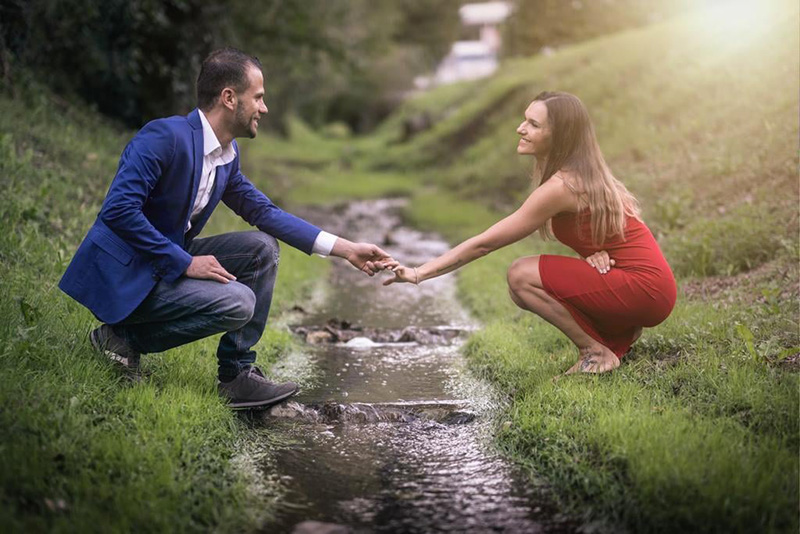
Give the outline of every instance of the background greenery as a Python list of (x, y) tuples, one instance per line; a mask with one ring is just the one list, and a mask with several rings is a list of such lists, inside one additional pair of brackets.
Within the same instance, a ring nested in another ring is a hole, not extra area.
[(154, 118), (189, 111), (195, 106), (195, 81), (202, 59), (215, 48), (233, 45), (259, 57), (265, 67), (272, 126), (282, 126), (286, 111), (298, 112), (314, 125), (341, 120), (359, 131), (372, 126), (395, 106), (418, 72), (433, 67), (446, 52), (458, 31), (457, 0), (398, 0), (330, 2), (325, 0), (285, 0), (255, 3), (248, 0), (209, 2), (195, 0), (136, 1), (118, 0), (9, 0), (0, 5), (0, 45), (4, 82), (14, 88), (19, 65), (31, 70), (55, 91), (75, 93), (104, 114), (119, 118), (135, 128)]

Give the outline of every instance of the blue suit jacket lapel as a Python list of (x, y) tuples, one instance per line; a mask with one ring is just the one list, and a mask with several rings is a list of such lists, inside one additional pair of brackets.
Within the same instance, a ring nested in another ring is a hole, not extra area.
[(202, 172), (204, 152), (204, 143), (202, 125), (198, 110), (196, 109), (187, 116), (188, 121), (193, 128), (193, 144), (194, 152), (193, 156), (194, 168), (191, 178), (191, 198), (187, 212), (184, 219), (183, 228), (188, 224), (192, 209), (195, 203), (199, 187), (200, 177)]

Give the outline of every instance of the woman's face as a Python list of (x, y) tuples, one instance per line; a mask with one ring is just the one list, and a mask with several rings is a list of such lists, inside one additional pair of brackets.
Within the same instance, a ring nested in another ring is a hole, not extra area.
[(542, 101), (534, 101), (528, 107), (525, 112), (525, 119), (517, 129), (517, 133), (521, 136), (517, 148), (517, 153), (525, 155), (533, 155), (537, 157), (541, 157), (545, 156), (549, 153), (551, 145), (551, 133), (548, 121), (547, 107)]

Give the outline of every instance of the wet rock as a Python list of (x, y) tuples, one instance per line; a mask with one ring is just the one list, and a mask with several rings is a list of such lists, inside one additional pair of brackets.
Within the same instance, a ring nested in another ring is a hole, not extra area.
[(355, 337), (346, 342), (346, 346), (354, 348), (368, 348), (377, 344), (367, 337), (359, 337)]
[(297, 524), (292, 531), (292, 534), (350, 534), (353, 532), (350, 527), (343, 525), (308, 520)]
[[(463, 329), (455, 327), (408, 327), (398, 330), (366, 328), (336, 319), (331, 319), (323, 326), (300, 326), (292, 328), (295, 333), (305, 337), (306, 341), (313, 344), (330, 343), (347, 343), (358, 338), (365, 338), (374, 343), (416, 343), (430, 345), (441, 345), (450, 343), (464, 333)], [(363, 343), (366, 347), (366, 342), (360, 341), (355, 344)]]
[(469, 423), (473, 421), (476, 417), (474, 413), (458, 411), (449, 413), (446, 417), (441, 420), (441, 423), (447, 425), (459, 425)]
[(270, 407), (268, 411), (268, 416), (279, 418), (301, 420), (311, 422), (318, 422), (320, 418), (319, 413), (315, 410), (307, 407), (295, 401), (290, 401)]
[(317, 344), (330, 343), (336, 341), (336, 336), (329, 332), (325, 330), (318, 330), (314, 331), (310, 331), (306, 333), (305, 338), (306, 342), (310, 344)]
[(378, 406), (364, 403), (340, 404), (333, 401), (328, 401), (321, 405), (309, 405), (306, 410), (317, 414), (317, 421), (327, 424), (340, 423), (348, 423), (361, 424), (382, 422), (407, 423), (417, 420), (418, 416), (406, 410), (390, 407)]

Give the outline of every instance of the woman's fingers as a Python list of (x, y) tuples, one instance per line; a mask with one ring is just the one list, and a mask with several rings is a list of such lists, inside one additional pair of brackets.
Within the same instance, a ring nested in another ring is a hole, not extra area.
[(598, 251), (597, 253), (593, 254), (586, 258), (586, 261), (601, 274), (606, 274), (615, 263), (614, 259), (611, 259), (606, 251)]
[(406, 282), (410, 282), (414, 281), (410, 278), (412, 270), (399, 264), (398, 264), (390, 268), (391, 271), (395, 276), (382, 282), (385, 287), (394, 283)]

